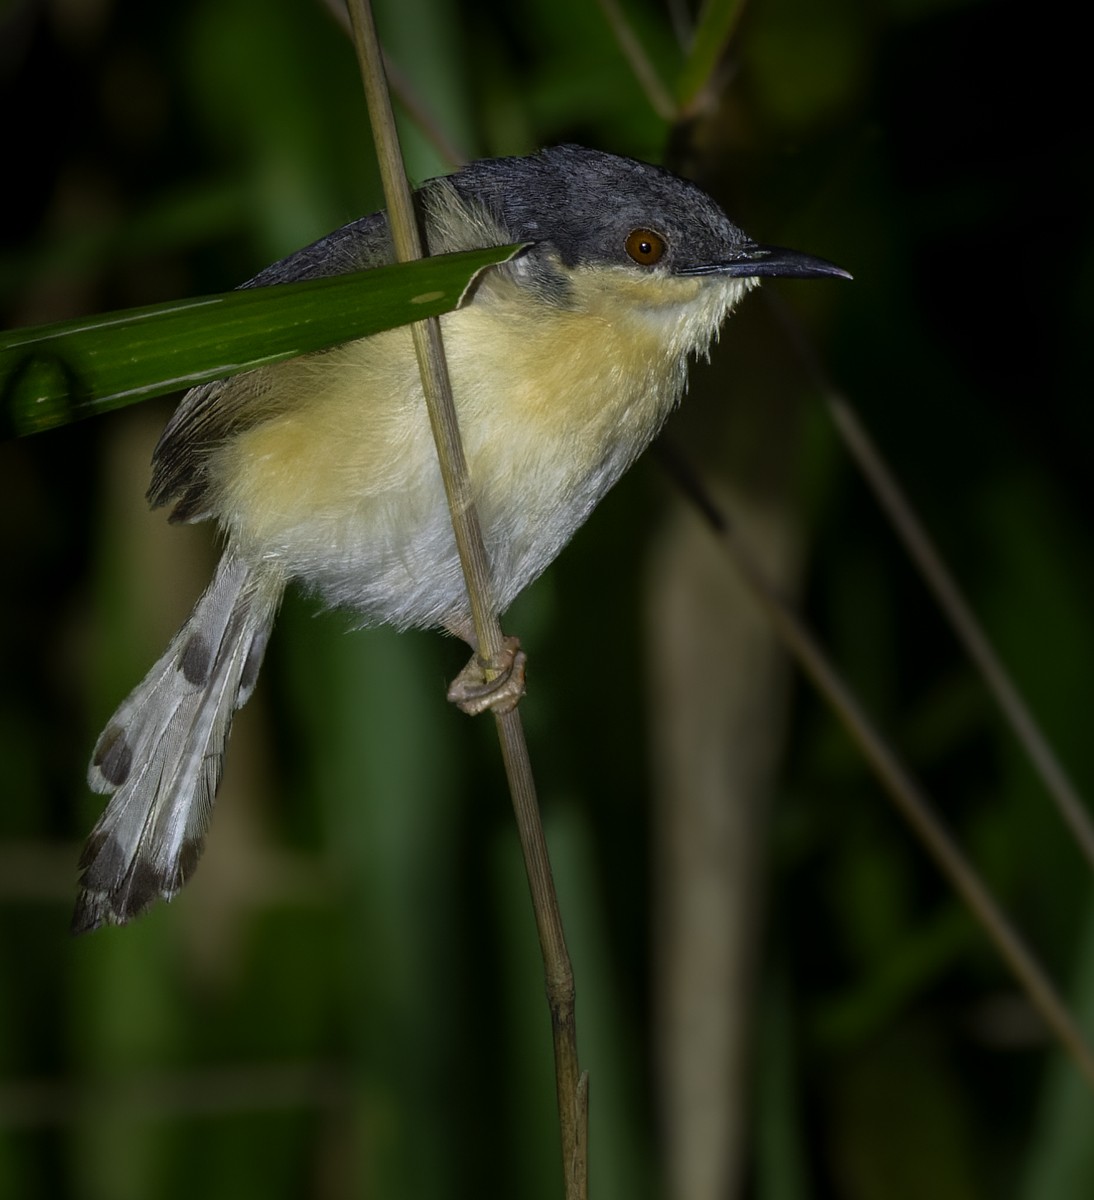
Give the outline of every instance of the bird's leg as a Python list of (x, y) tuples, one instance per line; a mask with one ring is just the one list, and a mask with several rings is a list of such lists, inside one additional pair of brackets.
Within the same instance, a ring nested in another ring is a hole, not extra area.
[(527, 657), (517, 637), (504, 637), (502, 652), (494, 660), (487, 660), (479, 654), (475, 634), (470, 622), (457, 622), (447, 626), (451, 632), (469, 644), (473, 650), (471, 659), (451, 684), (446, 698), (468, 715), (476, 715), (489, 709), (504, 714), (514, 709), (525, 693), (525, 672)]

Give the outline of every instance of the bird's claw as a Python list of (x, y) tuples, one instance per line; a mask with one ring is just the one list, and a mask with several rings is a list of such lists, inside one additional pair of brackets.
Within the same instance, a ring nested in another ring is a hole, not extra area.
[(498, 714), (508, 713), (515, 708), (525, 693), (525, 674), (527, 655), (521, 648), (519, 638), (506, 636), (501, 653), (492, 661), (486, 661), (476, 653), (451, 684), (447, 693), (447, 699), (468, 715), (476, 715), (489, 709)]

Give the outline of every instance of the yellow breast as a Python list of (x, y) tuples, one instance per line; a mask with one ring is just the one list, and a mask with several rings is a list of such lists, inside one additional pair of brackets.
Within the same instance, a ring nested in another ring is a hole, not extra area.
[[(606, 491), (648, 443), (683, 390), (686, 351), (705, 347), (727, 305), (724, 299), (696, 306), (704, 285), (698, 280), (676, 281), (670, 298), (622, 275), (617, 280), (585, 279), (578, 272), (570, 308), (529, 301), (527, 291), (504, 277), (490, 282), (467, 307), (442, 319), (446, 353), (475, 495), (502, 605), (546, 566)], [(288, 572), (313, 577), (336, 568), (347, 578), (332, 590), (347, 603), (352, 575), (405, 574), (405, 587), (417, 586), (442, 557), (448, 570), (450, 528), (409, 332), (404, 328), (265, 370), (267, 388), (255, 387), (255, 395), (276, 396), (276, 413), (236, 435), (209, 460), (217, 512), (232, 537), (249, 551), (283, 559)]]

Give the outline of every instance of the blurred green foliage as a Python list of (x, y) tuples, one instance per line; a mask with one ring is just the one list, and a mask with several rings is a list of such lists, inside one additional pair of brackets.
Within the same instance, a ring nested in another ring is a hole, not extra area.
[[(559, 1196), (550, 1041), (533, 926), (491, 727), (448, 711), (442, 691), (464, 654), (434, 635), (347, 634), (347, 619), (289, 599), (255, 700), (239, 716), (205, 861), (184, 894), (130, 927), (72, 942), (66, 933), (79, 847), (100, 805), (83, 790), (84, 761), (102, 721), (152, 661), (205, 582), (211, 537), (143, 513), (148, 457), (167, 409), (155, 403), (0, 448), (0, 541), (8, 567), (1, 596), (0, 755), (7, 780), (0, 827), (0, 1197)], [(961, 0), (753, 0), (735, 31), (721, 104), (698, 121), (719, 155), (727, 207), (754, 236), (826, 255), (856, 273), (853, 287), (778, 287), (807, 326), (821, 362), (863, 411), (1080, 786), (1094, 792), (1088, 697), (1094, 642), (1088, 450), (1094, 423), (1085, 376), (1094, 262), (1081, 41), (1064, 10)], [(767, 858), (768, 893), (745, 1194), (772, 1200), (941, 1196), (1063, 1200), (1094, 1194), (1094, 1105), (825, 710), (798, 686)], [(227, 289), (276, 258), (379, 204), (360, 87), (350, 45), (319, 3), (245, 1), (14, 3), (0, 14), (8, 141), (0, 301), (7, 327)], [(578, 976), (581, 1053), (592, 1074), (592, 1193), (603, 1198), (662, 1194), (650, 937), (653, 889), (644, 730), (657, 701), (643, 696), (641, 561), (669, 489), (647, 462), (616, 489), (556, 566), (506, 617), (532, 654), (526, 721)], [(1085, 1028), (1094, 1029), (1091, 878), (815, 406), (802, 416), (792, 487), (809, 536), (806, 610), (1068, 994)], [(579, 0), (389, 0), (377, 13), (390, 53), (449, 140), (471, 155), (523, 152), (564, 138), (657, 160), (670, 131), (650, 110), (598, 7)], [(787, 354), (765, 305), (755, 300), (733, 319), (671, 432), (684, 439), (719, 404), (757, 413), (775, 403), (748, 357), (778, 376)], [(667, 85), (686, 62), (668, 13), (651, 0), (623, 6)], [(408, 169), (419, 180), (446, 167), (427, 139), (407, 126)], [(572, 655), (590, 641), (603, 653), (607, 698)]]

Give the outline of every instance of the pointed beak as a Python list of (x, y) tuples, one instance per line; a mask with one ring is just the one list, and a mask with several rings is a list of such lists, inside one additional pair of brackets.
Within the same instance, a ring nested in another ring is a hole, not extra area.
[(748, 243), (739, 249), (726, 261), (700, 265), (679, 270), (680, 275), (727, 275), (733, 277), (778, 277), (801, 278), (830, 277), (852, 279), (852, 274), (826, 260), (786, 248)]

